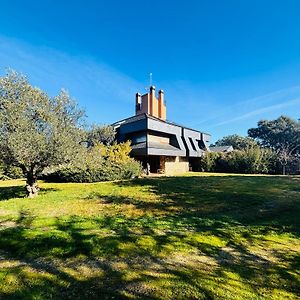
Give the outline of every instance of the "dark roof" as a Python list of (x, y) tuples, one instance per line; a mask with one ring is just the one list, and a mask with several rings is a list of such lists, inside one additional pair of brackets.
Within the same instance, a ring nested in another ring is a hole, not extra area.
[(142, 114), (133, 116), (116, 122), (112, 124), (111, 125), (111, 126), (116, 127), (121, 125), (126, 124), (140, 120), (146, 118), (150, 118), (154, 120), (175, 126), (187, 129), (194, 131), (200, 132), (208, 135), (211, 136), (210, 134), (202, 131), (197, 130), (181, 125), (174, 122), (169, 121), (165, 121), (161, 119), (155, 117), (151, 115), (144, 113)]
[(148, 147), (151, 148), (162, 149), (167, 150), (171, 150), (175, 151), (180, 150), (174, 146), (173, 146), (169, 144), (165, 144), (154, 142), (148, 142)]
[(140, 143), (131, 145), (131, 149), (134, 149), (132, 150), (137, 149), (143, 149), (147, 147), (147, 143), (145, 142)]
[(173, 146), (168, 144), (164, 144), (153, 142), (142, 142), (137, 144), (131, 145), (131, 147), (133, 150), (138, 149), (142, 149), (147, 147), (150, 148), (160, 149), (167, 150), (171, 150), (175, 151), (179, 150), (179, 149)]
[(230, 145), (228, 146), (217, 146), (209, 147), (209, 150), (212, 152), (230, 152), (234, 150), (232, 146)]
[(137, 121), (143, 119), (144, 119), (146, 114), (142, 114), (134, 116), (133, 116), (116, 122), (110, 125), (113, 126), (119, 126), (125, 124), (126, 124)]

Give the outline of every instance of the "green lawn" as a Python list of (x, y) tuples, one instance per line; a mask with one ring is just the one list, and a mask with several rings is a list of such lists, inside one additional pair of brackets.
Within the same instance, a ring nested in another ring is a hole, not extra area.
[(187, 176), (154, 178), (120, 182), (85, 184), (65, 184), (41, 183), (41, 195), (34, 199), (24, 199), (23, 181), (0, 181), (0, 299), (206, 299), (300, 299), (300, 177), (243, 176), (192, 173)]

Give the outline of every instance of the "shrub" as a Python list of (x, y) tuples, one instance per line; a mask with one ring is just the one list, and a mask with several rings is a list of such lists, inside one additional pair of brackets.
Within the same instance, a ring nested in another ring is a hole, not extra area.
[(202, 170), (208, 172), (217, 172), (215, 171), (219, 168), (217, 166), (219, 161), (223, 155), (223, 153), (215, 152), (206, 152), (204, 156), (202, 157), (200, 165)]
[(258, 147), (254, 147), (252, 148), (248, 148), (244, 150), (239, 150), (231, 152), (226, 158), (227, 165), (228, 171), (235, 173), (257, 174), (258, 173), (269, 173), (271, 170), (271, 164), (274, 159), (273, 152), (268, 149), (262, 149)]
[(141, 174), (141, 164), (129, 156), (131, 150), (130, 143), (127, 143), (108, 145), (99, 144), (92, 148), (83, 150), (81, 155), (74, 164), (62, 165), (54, 169), (48, 169), (44, 174), (43, 179), (56, 182), (91, 182), (106, 181), (126, 179), (137, 177)]
[(3, 174), (0, 174), (0, 180), (10, 180), (11, 178)]
[(21, 168), (13, 166), (8, 166), (3, 163), (0, 163), (0, 180), (16, 179), (21, 178), (23, 177), (23, 173), (21, 169)]
[(13, 166), (8, 166), (4, 168), (4, 175), (5, 175), (12, 179), (16, 179), (24, 177), (23, 173), (21, 169), (21, 168)]
[(115, 180), (128, 179), (138, 177), (141, 173), (141, 167), (140, 163), (134, 160), (132, 160), (127, 162), (118, 164), (108, 161), (105, 162), (100, 166), (96, 168), (87, 168), (85, 169), (72, 166), (64, 166), (44, 175), (43, 179), (54, 182), (89, 182), (110, 181)]
[(232, 152), (228, 153), (223, 153), (207, 152), (201, 160), (202, 168), (204, 171), (211, 172), (218, 172), (241, 173), (251, 174), (266, 173), (276, 173), (276, 156), (274, 152), (269, 149), (264, 149), (257, 147), (252, 147), (241, 150), (236, 150)]

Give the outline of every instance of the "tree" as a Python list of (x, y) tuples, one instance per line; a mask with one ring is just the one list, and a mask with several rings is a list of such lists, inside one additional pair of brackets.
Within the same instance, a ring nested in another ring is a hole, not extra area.
[(286, 166), (289, 162), (300, 150), (300, 123), (288, 117), (284, 116), (280, 116), (279, 118), (270, 121), (266, 120), (262, 120), (258, 122), (257, 128), (252, 128), (248, 130), (248, 135), (253, 138), (259, 141), (260, 144), (264, 147), (268, 147), (274, 150), (277, 154), (278, 159), (282, 166), (283, 175), (285, 174)]
[(114, 142), (116, 133), (113, 127), (111, 126), (103, 125), (105, 126), (93, 125), (90, 131), (87, 132), (87, 145), (88, 147), (92, 147), (99, 143), (106, 145), (110, 145)]
[(70, 99), (68, 93), (62, 90), (58, 96), (50, 98), (46, 93), (35, 87), (31, 86), (26, 77), (13, 71), (9, 71), (5, 76), (0, 78), (0, 157), (6, 165), (16, 166), (21, 168), (26, 179), (26, 187), (29, 198), (38, 194), (37, 179), (38, 175), (48, 166), (53, 166), (71, 161), (76, 155), (81, 137), (83, 131), (79, 129), (84, 115), (82, 110), (78, 109), (76, 103)]
[(215, 144), (215, 146), (231, 146), (236, 150), (241, 150), (258, 146), (258, 144), (253, 138), (240, 136), (240, 135), (235, 134), (233, 135), (226, 136), (221, 139), (218, 140)]
[(266, 149), (258, 147), (254, 147), (241, 150), (236, 150), (228, 154), (220, 163), (225, 167), (225, 172), (243, 173), (250, 174), (269, 173), (273, 171), (274, 157), (274, 152), (270, 149)]

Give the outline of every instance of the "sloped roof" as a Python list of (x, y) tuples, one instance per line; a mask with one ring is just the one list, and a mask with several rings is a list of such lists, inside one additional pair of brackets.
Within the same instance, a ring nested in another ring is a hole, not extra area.
[(179, 124), (174, 122), (169, 121), (165, 121), (161, 119), (155, 117), (151, 115), (145, 113), (143, 114), (137, 115), (121, 120), (111, 124), (111, 126), (116, 127), (126, 124), (130, 123), (143, 119), (148, 118), (164, 123), (179, 127), (188, 129), (193, 131), (200, 132), (202, 133), (210, 136), (210, 134), (205, 132), (190, 128)]
[(217, 146), (209, 147), (209, 150), (212, 152), (232, 152), (234, 150), (232, 146), (231, 145), (229, 146)]

